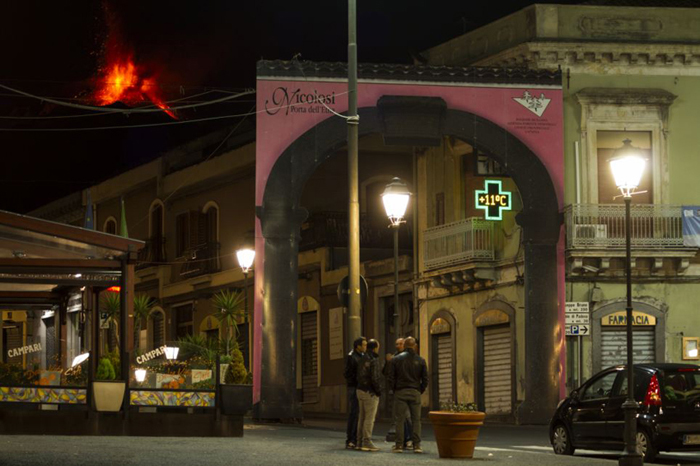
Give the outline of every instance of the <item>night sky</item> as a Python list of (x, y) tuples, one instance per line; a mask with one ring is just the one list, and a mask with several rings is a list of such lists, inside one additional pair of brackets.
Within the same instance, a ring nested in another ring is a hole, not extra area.
[[(108, 30), (119, 30), (120, 45), (134, 52), (134, 60), (155, 76), (164, 100), (179, 99), (208, 91), (212, 93), (184, 101), (188, 103), (219, 98), (231, 92), (255, 87), (255, 62), (259, 59), (290, 59), (298, 53), (303, 60), (340, 61), (347, 60), (347, 1), (300, 1), (260, 0), (253, 2), (213, 0), (183, 2), (154, 0), (70, 1), (23, 0), (4, 3), (0, 17), (0, 84), (45, 97), (88, 105), (97, 71), (103, 59)], [(66, 131), (75, 128), (147, 124), (174, 121), (162, 113), (139, 115), (105, 115), (66, 119), (25, 119), (38, 117), (76, 115), (92, 112), (61, 107), (0, 89), (0, 116), (25, 117), (21, 120), (0, 118), (0, 127), (13, 130), (0, 132), (0, 209), (22, 213), (155, 158), (172, 146), (216, 128), (237, 124), (238, 119), (151, 128), (84, 131)], [(529, 5), (532, 1), (469, 2), (462, 0), (358, 0), (358, 55), (361, 62), (409, 63), (421, 51)], [(187, 120), (249, 112), (255, 102), (252, 95), (233, 103), (224, 103), (183, 112), (180, 119)], [(62, 131), (21, 133), (18, 129), (54, 128)], [(113, 108), (127, 108), (118, 102)], [(577, 3), (564, 1), (538, 3)]]

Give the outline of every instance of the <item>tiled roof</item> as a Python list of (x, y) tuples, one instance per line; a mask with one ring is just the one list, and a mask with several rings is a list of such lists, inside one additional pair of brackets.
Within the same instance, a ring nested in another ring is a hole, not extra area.
[[(511, 84), (515, 83), (534, 84), (546, 84), (561, 85), (561, 70), (532, 70), (524, 68), (478, 67), (459, 67), (412, 65), (380, 64), (359, 64), (358, 69), (358, 78), (366, 80), (377, 80), (433, 82), (488, 83), (496, 83)], [(329, 78), (348, 79), (347, 63), (341, 62), (326, 62), (267, 60), (262, 60), (257, 63), (257, 77), (266, 77)]]

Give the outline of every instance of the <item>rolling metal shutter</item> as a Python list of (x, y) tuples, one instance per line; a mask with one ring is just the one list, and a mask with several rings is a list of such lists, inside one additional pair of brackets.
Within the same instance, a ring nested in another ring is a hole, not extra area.
[[(626, 331), (625, 327), (603, 327), (602, 334), (601, 369), (618, 365), (626, 364), (627, 360), (626, 339)], [(640, 363), (654, 363), (656, 358), (655, 355), (655, 327), (633, 327), (633, 359), (635, 364)]]
[(318, 349), (317, 326), (317, 314), (315, 311), (301, 314), (301, 343), (302, 397), (302, 402), (318, 402)]
[(483, 370), (484, 401), (486, 414), (510, 414), (512, 409), (512, 347), (510, 326), (505, 326), (484, 327)]
[(440, 334), (432, 336), (437, 340), (438, 382), (438, 399), (440, 403), (445, 402), (457, 401), (453, 399), (453, 382), (452, 339), (450, 333)]
[(56, 330), (55, 322), (57, 317), (53, 316), (42, 320), (46, 328), (46, 342), (45, 346), (46, 358), (46, 366), (48, 367), (52, 365), (57, 363), (57, 359)]

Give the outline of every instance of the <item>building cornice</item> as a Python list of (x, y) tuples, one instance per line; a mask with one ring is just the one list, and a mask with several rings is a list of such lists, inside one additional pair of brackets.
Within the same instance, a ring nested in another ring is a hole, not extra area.
[(475, 62), (478, 66), (493, 66), (526, 67), (533, 69), (554, 69), (559, 67), (578, 73), (613, 73), (643, 75), (670, 75), (693, 76), (700, 75), (700, 44), (647, 44), (637, 43), (534, 41), (521, 44)]

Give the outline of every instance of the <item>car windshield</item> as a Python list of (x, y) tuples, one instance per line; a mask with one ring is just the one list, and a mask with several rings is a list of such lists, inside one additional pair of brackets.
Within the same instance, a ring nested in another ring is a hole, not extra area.
[(698, 369), (680, 369), (664, 371), (662, 390), (664, 398), (670, 401), (679, 400), (695, 401), (700, 400), (700, 368)]

